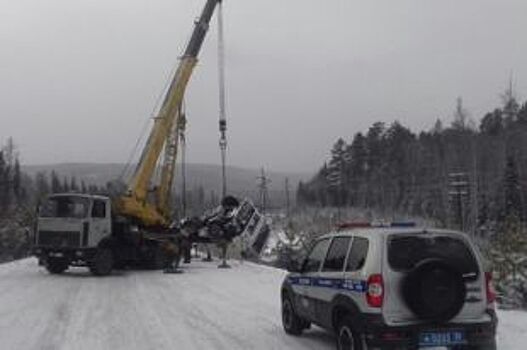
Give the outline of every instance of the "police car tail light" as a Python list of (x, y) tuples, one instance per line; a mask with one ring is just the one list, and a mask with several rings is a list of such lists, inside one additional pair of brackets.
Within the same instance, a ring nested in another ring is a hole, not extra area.
[(485, 276), (486, 290), (487, 303), (490, 304), (494, 303), (496, 299), (496, 293), (493, 285), (492, 278), (492, 273), (490, 272), (485, 272)]
[(367, 283), (367, 294), (366, 294), (368, 305), (372, 307), (382, 307), (383, 303), (384, 293), (384, 287), (382, 275), (378, 274), (374, 274), (369, 277)]

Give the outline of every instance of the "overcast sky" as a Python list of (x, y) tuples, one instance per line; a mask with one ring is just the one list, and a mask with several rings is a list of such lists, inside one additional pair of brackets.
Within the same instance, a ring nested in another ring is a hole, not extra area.
[[(391, 122), (396, 119), (415, 130), (429, 129), (438, 117), (449, 123), (457, 95), (462, 97), (473, 118), (477, 119), (500, 103), (499, 94), (507, 87), (510, 71), (514, 72), (516, 94), (524, 101), (527, 95), (527, 0), (224, 0), (227, 61), (229, 164), (250, 167), (265, 166), (274, 170), (312, 171), (324, 161), (333, 142), (340, 136), (350, 140), (354, 133), (365, 130), (375, 121)], [(205, 0), (0, 0), (0, 141), (13, 136), (25, 163), (76, 162), (125, 162), (152, 112), (192, 28), (192, 21), (200, 12)], [(216, 53), (216, 25), (214, 21), (187, 93), (188, 131), (188, 162), (219, 163), (217, 120), (218, 108)]]

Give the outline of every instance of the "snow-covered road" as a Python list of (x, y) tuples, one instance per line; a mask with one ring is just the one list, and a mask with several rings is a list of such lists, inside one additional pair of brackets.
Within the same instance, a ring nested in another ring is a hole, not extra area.
[[(7, 349), (174, 349), (334, 349), (331, 335), (315, 327), (300, 338), (286, 336), (282, 330), (280, 320), (279, 287), (284, 274), (279, 270), (247, 263), (240, 265), (234, 261), (232, 270), (218, 270), (215, 264), (195, 262), (185, 268), (185, 274), (167, 275), (157, 271), (128, 271), (105, 278), (92, 277), (85, 269), (75, 269), (61, 276), (51, 276), (31, 258), (0, 266), (0, 349)], [(500, 349), (518, 350), (527, 348), (527, 312), (501, 312)]]

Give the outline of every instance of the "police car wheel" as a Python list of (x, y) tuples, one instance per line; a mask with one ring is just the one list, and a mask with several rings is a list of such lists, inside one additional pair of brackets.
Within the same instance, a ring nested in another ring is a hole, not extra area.
[(292, 335), (300, 335), (304, 327), (305, 322), (297, 315), (293, 307), (293, 305), (289, 296), (285, 295), (282, 302), (282, 321), (283, 327), (286, 333)]
[(351, 318), (347, 316), (342, 319), (337, 328), (337, 350), (363, 350), (359, 335), (353, 331)]

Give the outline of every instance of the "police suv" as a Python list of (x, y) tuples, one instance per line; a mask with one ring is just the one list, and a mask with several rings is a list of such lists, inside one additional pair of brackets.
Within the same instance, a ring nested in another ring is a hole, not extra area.
[(281, 289), (283, 326), (286, 333), (298, 336), (313, 323), (336, 333), (337, 349), (455, 349), (496, 350), (495, 338), (497, 323), (494, 303), (495, 297), (491, 282), (491, 275), (484, 267), (483, 259), (474, 245), (464, 233), (452, 231), (418, 228), (405, 224), (372, 227), (368, 224), (351, 224), (317, 239), (306, 259), (300, 264), (292, 262)]

